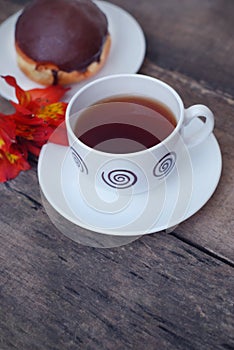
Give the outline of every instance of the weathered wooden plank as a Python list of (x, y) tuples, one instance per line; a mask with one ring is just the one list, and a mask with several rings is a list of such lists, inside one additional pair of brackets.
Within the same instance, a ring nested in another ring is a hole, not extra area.
[(147, 57), (152, 62), (163, 68), (179, 72), (188, 76), (198, 81), (204, 81), (214, 89), (223, 91), (234, 95), (234, 85), (233, 54), (234, 50), (233, 29), (233, 22), (234, 4), (232, 0), (221, 1), (219, 0), (205, 0), (201, 1), (193, 0), (179, 0), (147, 1), (147, 5), (141, 0), (132, 2), (123, 0), (111, 0), (110, 2), (120, 6), (130, 12), (138, 21), (141, 25), (145, 33), (147, 41)]
[(170, 235), (156, 234), (142, 238), (130, 245), (114, 249), (95, 249), (78, 245), (60, 234), (49, 221), (42, 207), (20, 193), (13, 197), (9, 187), (1, 187), (1, 228), (0, 273), (1, 277), (0, 330), (0, 339), (1, 349), (109, 349), (142, 349), (146, 343), (148, 349), (229, 349), (234, 346), (233, 331), (233, 269), (224, 263), (205, 254)]

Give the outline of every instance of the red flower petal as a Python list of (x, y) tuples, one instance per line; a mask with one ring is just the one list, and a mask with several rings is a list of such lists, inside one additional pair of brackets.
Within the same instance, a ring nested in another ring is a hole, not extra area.
[(5, 151), (9, 150), (10, 146), (11, 146), (12, 142), (15, 142), (16, 133), (15, 132), (16, 127), (15, 124), (11, 119), (11, 117), (5, 116), (0, 114), (0, 150)]
[(14, 178), (22, 171), (27, 170), (31, 167), (30, 166), (26, 159), (27, 158), (27, 154), (25, 154), (19, 147), (18, 149), (16, 145), (12, 145), (9, 151), (10, 152), (6, 152), (0, 151), (0, 182), (4, 182)]
[(26, 146), (27, 151), (34, 155), (34, 156), (38, 157), (40, 153), (41, 147), (42, 147), (44, 143), (36, 143), (32, 141), (25, 140), (23, 141), (24, 143), (25, 148)]
[(15, 90), (16, 96), (18, 100), (21, 105), (27, 106), (31, 99), (29, 94), (20, 87), (17, 83), (16, 79), (14, 77), (7, 75), (9, 76), (2, 76), (2, 77), (7, 83), (15, 88)]
[(57, 85), (55, 86), (50, 86), (46, 88), (38, 89), (36, 89), (28, 90), (29, 94), (30, 92), (31, 100), (35, 102), (36, 102), (38, 106), (44, 106), (53, 103), (58, 102), (64, 95), (69, 89), (70, 88), (65, 88), (61, 86)]
[[(9, 76), (2, 76), (3, 79), (10, 85), (15, 88), (16, 96), (20, 104), (21, 105), (30, 108), (31, 110), (37, 108), (38, 106), (42, 106), (59, 101), (70, 88), (63, 88), (65, 87), (59, 85), (51, 86), (50, 86), (46, 88), (37, 88), (24, 91), (17, 83), (16, 79), (14, 77), (7, 75)], [(31, 107), (28, 105), (31, 104)]]

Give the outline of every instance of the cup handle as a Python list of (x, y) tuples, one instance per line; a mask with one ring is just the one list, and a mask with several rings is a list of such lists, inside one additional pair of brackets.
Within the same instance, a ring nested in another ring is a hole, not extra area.
[[(213, 130), (214, 126), (214, 116), (211, 110), (207, 107), (204, 105), (198, 104), (196, 105), (190, 106), (189, 108), (185, 109), (184, 124), (183, 122), (182, 132), (182, 136), (185, 142), (188, 147), (193, 147), (203, 142), (210, 134)], [(198, 118), (201, 117), (205, 119), (205, 120), (203, 124), (199, 129), (192, 133), (191, 132), (189, 136), (186, 136), (186, 128), (194, 118)]]

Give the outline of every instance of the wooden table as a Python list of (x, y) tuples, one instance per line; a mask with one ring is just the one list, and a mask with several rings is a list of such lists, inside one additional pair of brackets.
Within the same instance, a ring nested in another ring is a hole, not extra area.
[[(234, 349), (234, 283), (233, 279), (234, 253), (233, 222), (234, 216), (233, 200), (234, 152), (234, 58), (233, 22), (234, 0), (146, 0), (112, 0), (111, 2), (122, 7), (134, 16), (143, 28), (147, 42), (147, 54), (139, 72), (159, 78), (170, 84), (181, 94), (186, 106), (196, 103), (204, 103), (214, 111), (216, 123), (214, 133), (221, 147), (223, 159), (223, 170), (220, 183), (213, 196), (201, 210), (180, 225), (171, 233), (162, 232), (144, 236), (132, 243), (121, 247), (108, 249), (86, 247), (66, 238), (51, 222), (42, 205), (37, 176), (37, 161), (31, 161), (32, 169), (21, 174), (16, 179), (0, 185), (0, 232), (1, 236), (0, 265), (0, 350), (40, 350), (64, 349), (117, 350), (158, 350), (173, 349), (195, 350)], [(0, 0), (0, 22), (14, 13), (29, 1), (11, 0)], [(10, 104), (0, 97), (0, 113), (10, 112)]]

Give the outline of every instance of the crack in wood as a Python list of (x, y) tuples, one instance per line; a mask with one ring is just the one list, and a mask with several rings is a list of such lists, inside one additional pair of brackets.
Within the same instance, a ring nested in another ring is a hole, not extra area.
[(20, 195), (30, 201), (32, 204), (33, 205), (32, 208), (36, 210), (43, 208), (42, 204), (27, 194), (19, 190), (15, 189), (12, 188), (8, 182), (7, 182), (4, 184), (7, 189), (12, 192), (14, 192)]
[[(188, 244), (189, 246), (197, 249), (201, 252), (206, 254), (211, 257), (216, 259), (232, 267), (234, 267), (234, 261), (231, 260), (226, 257), (222, 256), (222, 255), (210, 250), (207, 248), (189, 240), (183, 237), (182, 237), (174, 231), (175, 232), (167, 233), (170, 235), (177, 239), (178, 239), (184, 243)], [(190, 251), (186, 250), (189, 253), (193, 255), (194, 255), (194, 251), (193, 254), (190, 249)], [(205, 263), (205, 259), (201, 259), (203, 260), (201, 262)], [(200, 258), (199, 260), (201, 260)]]

